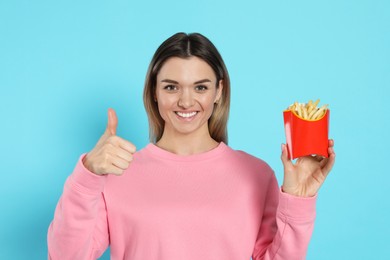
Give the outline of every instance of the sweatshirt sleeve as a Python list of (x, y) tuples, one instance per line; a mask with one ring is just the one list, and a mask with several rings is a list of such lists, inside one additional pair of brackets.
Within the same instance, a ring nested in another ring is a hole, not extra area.
[(293, 196), (283, 192), (278, 187), (276, 178), (274, 178), (269, 188), (263, 217), (258, 236), (252, 256), (254, 260), (283, 260), (287, 259), (296, 260), (301, 260), (305, 259), (310, 239), (313, 231), (316, 212), (315, 208), (317, 196), (306, 198)]
[(86, 154), (82, 154), (79, 159), (73, 172), (68, 178), (65, 183), (63, 193), (56, 207), (54, 218), (49, 227), (47, 239), (48, 243), (48, 259), (96, 259), (101, 256), (109, 244), (109, 240), (106, 209), (104, 200), (103, 191), (107, 176), (99, 176), (92, 173), (85, 168), (82, 161)]

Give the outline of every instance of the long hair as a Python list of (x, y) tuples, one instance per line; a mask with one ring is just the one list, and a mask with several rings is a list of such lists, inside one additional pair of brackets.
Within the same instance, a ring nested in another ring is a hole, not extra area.
[(217, 88), (221, 79), (223, 83), (222, 95), (218, 102), (214, 104), (214, 110), (208, 122), (209, 131), (212, 138), (218, 142), (223, 142), (227, 144), (228, 140), (227, 129), (227, 123), (229, 115), (230, 103), (230, 81), (227, 69), (221, 55), (211, 41), (204, 36), (198, 33), (193, 33), (189, 34), (183, 33), (176, 33), (161, 44), (156, 51), (150, 63), (146, 76), (143, 96), (144, 104), (148, 116), (149, 124), (149, 138), (152, 143), (159, 141), (163, 134), (164, 128), (164, 121), (159, 112), (157, 103), (155, 102), (155, 98), (157, 75), (166, 60), (172, 57), (189, 58), (194, 56), (199, 58), (206, 62), (213, 70), (217, 79)]

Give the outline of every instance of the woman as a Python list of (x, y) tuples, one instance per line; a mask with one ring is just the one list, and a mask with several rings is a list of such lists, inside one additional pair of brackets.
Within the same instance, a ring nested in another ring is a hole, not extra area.
[(49, 259), (97, 259), (110, 244), (112, 259), (157, 259), (161, 260), (198, 259), (304, 259), (314, 225), (316, 194), (334, 164), (333, 140), (329, 140), (329, 158), (309, 157), (299, 158), (295, 164), (288, 160), (286, 146), (282, 145), (282, 160), (284, 167), (284, 184), (279, 188), (272, 169), (263, 161), (244, 152), (231, 149), (227, 144), (227, 125), (230, 97), (230, 85), (228, 73), (220, 55), (212, 43), (203, 35), (178, 33), (169, 38), (157, 49), (147, 72), (144, 94), (144, 103), (149, 118), (151, 143), (137, 153), (134, 144), (116, 136), (117, 119), (114, 111), (110, 108), (107, 129), (95, 147), (89, 153), (81, 155), (73, 173), (66, 181), (63, 194), (57, 206), (54, 219), (49, 228), (48, 235)]

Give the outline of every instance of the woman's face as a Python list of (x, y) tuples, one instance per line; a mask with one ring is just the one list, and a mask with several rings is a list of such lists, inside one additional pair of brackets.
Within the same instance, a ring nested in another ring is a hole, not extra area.
[(186, 59), (175, 57), (169, 59), (165, 62), (157, 75), (156, 90), (156, 98), (158, 105), (159, 112), (165, 123), (164, 130), (164, 134), (175, 135), (191, 134), (195, 133), (202, 134), (209, 134), (208, 129), (208, 121), (213, 112), (214, 104), (221, 97), (222, 89), (222, 81), (218, 82), (219, 87), (217, 88), (216, 76), (213, 70), (206, 62), (199, 58), (195, 57), (191, 57)]

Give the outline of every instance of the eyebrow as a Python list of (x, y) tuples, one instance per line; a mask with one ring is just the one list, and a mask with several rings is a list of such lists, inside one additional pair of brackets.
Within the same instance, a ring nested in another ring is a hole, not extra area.
[[(162, 82), (175, 84), (179, 84), (179, 82), (169, 79), (164, 79), (160, 81)], [(207, 79), (204, 79), (194, 82), (194, 84), (198, 84), (202, 83), (211, 82), (211, 80)]]

